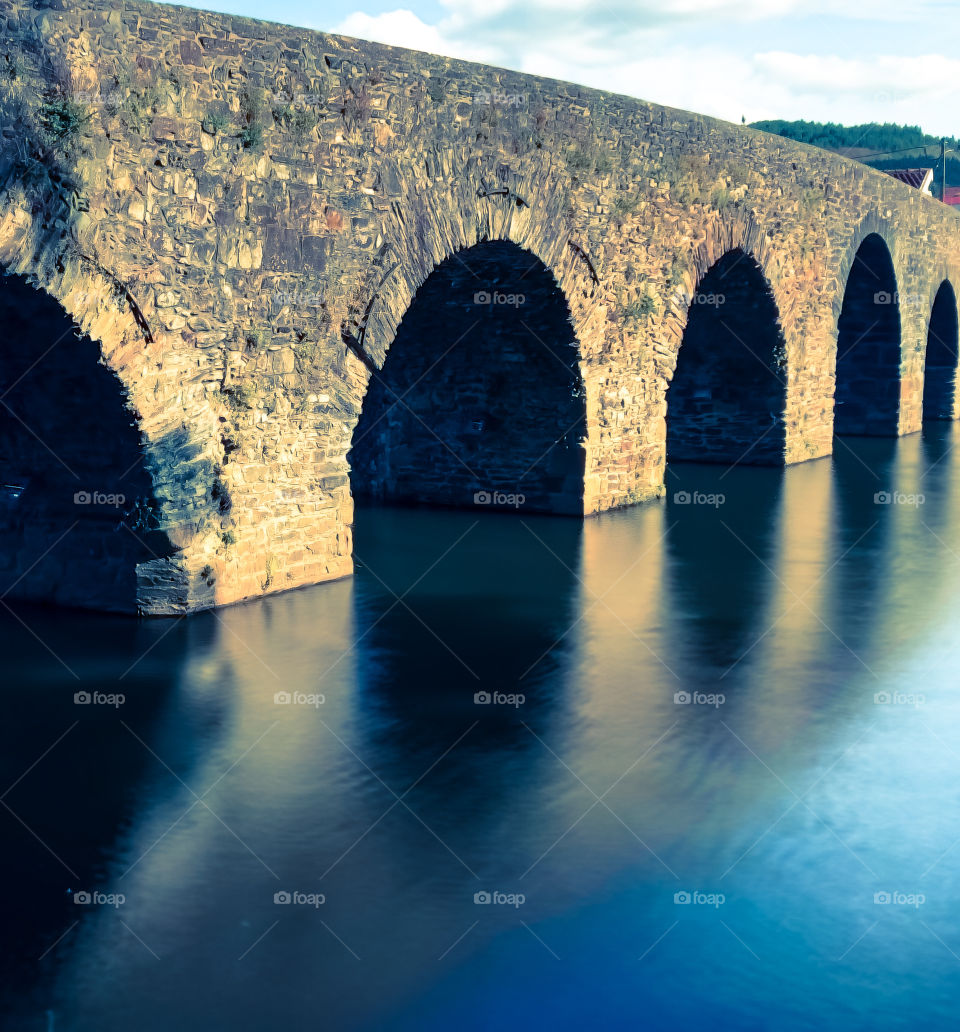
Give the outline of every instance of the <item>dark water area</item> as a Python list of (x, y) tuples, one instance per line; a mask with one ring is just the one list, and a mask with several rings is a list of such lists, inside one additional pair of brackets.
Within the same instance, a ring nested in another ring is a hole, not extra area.
[(834, 457), (784, 470), (675, 465), (664, 501), (588, 520), (463, 510), (365, 509), (356, 516), (357, 577), (182, 620), (138, 621), (26, 607), (0, 607), (2, 645), (3, 1029), (85, 1032), (302, 1029), (476, 1032), (503, 1028), (954, 1029), (960, 989), (960, 473), (950, 425), (897, 441), (843, 439)]

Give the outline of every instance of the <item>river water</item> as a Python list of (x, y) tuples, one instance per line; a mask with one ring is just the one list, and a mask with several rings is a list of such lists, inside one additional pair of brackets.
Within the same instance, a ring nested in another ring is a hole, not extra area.
[(3, 982), (8, 1028), (87, 1032), (252, 1030), (735, 1029), (950, 1029), (960, 1000), (960, 474), (951, 426), (896, 441), (842, 440), (835, 456), (782, 471), (685, 465), (670, 469), (666, 500), (584, 521), (513, 513), (375, 509), (357, 512), (355, 578), (181, 620), (139, 621), (21, 607), (0, 610), (3, 657)]

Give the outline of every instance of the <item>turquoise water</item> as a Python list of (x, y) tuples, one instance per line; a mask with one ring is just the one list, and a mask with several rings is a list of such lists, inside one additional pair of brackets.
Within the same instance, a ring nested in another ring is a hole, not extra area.
[(953, 1029), (960, 984), (960, 633), (960, 481), (951, 427), (893, 442), (844, 440), (835, 457), (780, 471), (679, 466), (670, 471), (665, 501), (585, 521), (501, 513), (374, 509), (357, 513), (357, 577), (183, 620), (139, 622), (30, 608), (0, 609), (4, 663), (2, 744), (5, 1028), (46, 1030), (472, 1030), (514, 1028)]

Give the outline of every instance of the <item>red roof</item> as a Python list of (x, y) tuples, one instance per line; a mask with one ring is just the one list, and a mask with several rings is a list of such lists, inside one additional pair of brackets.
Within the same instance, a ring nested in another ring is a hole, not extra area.
[(945, 190), (943, 201), (949, 205), (960, 206), (960, 187), (956, 186), (948, 186)]
[(891, 176), (908, 185), (918, 189), (922, 188), (925, 179), (932, 169), (928, 168), (895, 168), (882, 170)]

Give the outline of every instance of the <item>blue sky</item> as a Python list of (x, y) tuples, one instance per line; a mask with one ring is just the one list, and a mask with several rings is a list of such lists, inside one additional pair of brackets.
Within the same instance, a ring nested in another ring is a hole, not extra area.
[(917, 124), (934, 134), (960, 135), (960, 4), (943, 0), (849, 0), (844, 4), (824, 0), (576, 0), (358, 0), (355, 6), (295, 0), (210, 0), (196, 6), (347, 34), (569, 80), (733, 120), (784, 117), (855, 123), (875, 120)]

